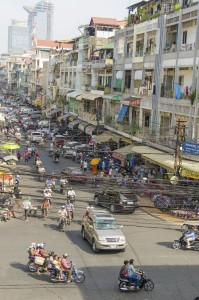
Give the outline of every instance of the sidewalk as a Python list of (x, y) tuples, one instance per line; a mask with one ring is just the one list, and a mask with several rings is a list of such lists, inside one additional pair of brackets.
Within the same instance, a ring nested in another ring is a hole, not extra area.
[(140, 206), (145, 206), (140, 208), (142, 209), (142, 210), (151, 215), (161, 220), (178, 223), (184, 223), (188, 220), (177, 218), (168, 213), (161, 212), (159, 209), (155, 208), (154, 203), (147, 197), (141, 197), (137, 196), (139, 201)]

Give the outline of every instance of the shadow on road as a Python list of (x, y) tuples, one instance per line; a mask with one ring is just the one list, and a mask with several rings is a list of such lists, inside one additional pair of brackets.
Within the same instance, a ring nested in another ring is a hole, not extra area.
[(173, 249), (173, 243), (171, 242), (159, 242), (156, 244), (167, 248)]

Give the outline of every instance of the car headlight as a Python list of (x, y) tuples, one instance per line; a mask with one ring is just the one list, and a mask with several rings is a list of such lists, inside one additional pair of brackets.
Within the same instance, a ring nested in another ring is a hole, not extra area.
[(120, 242), (126, 242), (126, 241), (125, 237), (120, 237)]
[(105, 237), (99, 237), (98, 240), (102, 242), (105, 242), (106, 241)]

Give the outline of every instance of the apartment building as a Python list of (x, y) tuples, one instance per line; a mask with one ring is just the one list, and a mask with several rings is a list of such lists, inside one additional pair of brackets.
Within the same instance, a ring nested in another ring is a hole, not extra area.
[(193, 2), (189, 5), (188, 3), (183, 3), (183, 6), (177, 3), (169, 4), (164, 1), (156, 2), (152, 1), (146, 2), (143, 1), (129, 7), (128, 26), (116, 32), (114, 44), (114, 59), (112, 85), (112, 96), (104, 96), (105, 102), (105, 121), (106, 127), (121, 134), (125, 134), (126, 137), (145, 139), (160, 143), (171, 145), (174, 132), (174, 126), (177, 119), (184, 120), (187, 128), (187, 139), (198, 139), (198, 128), (199, 124), (198, 115), (198, 102), (196, 90), (199, 90), (198, 69), (199, 58), (198, 41), (198, 36), (199, 32), (198, 25), (198, 3)]

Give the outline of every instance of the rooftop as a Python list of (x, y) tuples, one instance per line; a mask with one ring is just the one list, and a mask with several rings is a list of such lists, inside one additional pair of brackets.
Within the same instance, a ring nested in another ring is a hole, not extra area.
[(93, 25), (93, 26), (100, 25), (110, 26), (115, 27), (119, 27), (120, 25), (118, 21), (116, 20), (118, 19), (110, 18), (105, 18), (95, 17), (91, 17), (90, 26)]
[(36, 47), (51, 48), (62, 48), (66, 50), (71, 50), (73, 47), (73, 45), (69, 43), (60, 42), (56, 42), (51, 40), (37, 40), (36, 43)]

